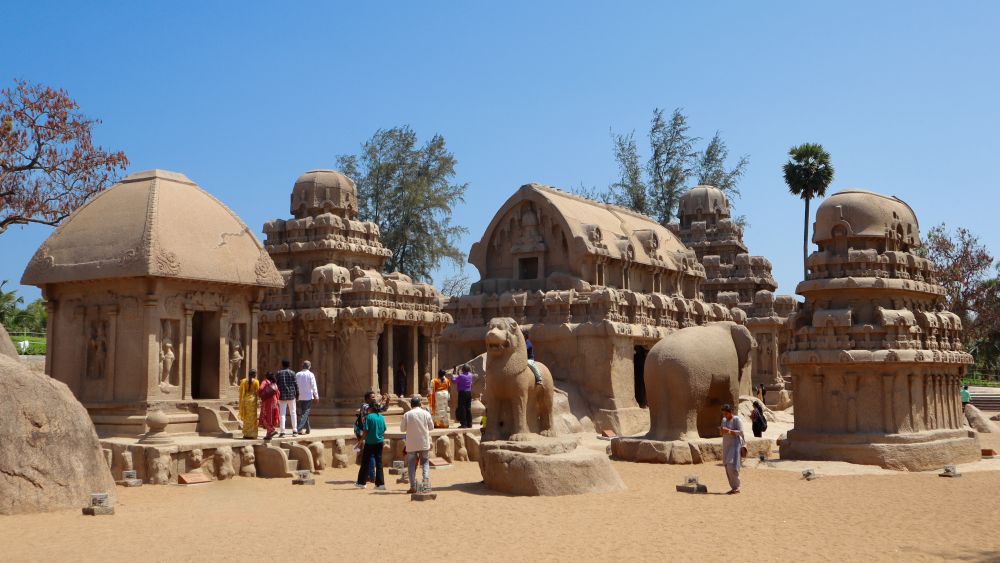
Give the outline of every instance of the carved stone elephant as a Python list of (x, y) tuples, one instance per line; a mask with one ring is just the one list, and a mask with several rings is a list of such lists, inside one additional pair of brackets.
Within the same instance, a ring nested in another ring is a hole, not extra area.
[(646, 438), (665, 441), (718, 437), (722, 404), (728, 403), (737, 407), (741, 379), (751, 377), (752, 357), (757, 344), (747, 327), (727, 321), (686, 328), (672, 333), (653, 346), (645, 360), (644, 379), (651, 424)]

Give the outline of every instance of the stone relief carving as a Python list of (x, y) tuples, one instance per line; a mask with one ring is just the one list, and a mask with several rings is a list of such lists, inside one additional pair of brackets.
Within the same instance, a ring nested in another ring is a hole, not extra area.
[(239, 324), (233, 324), (229, 336), (229, 383), (233, 386), (238, 385), (242, 372), (241, 368), (244, 360), (243, 339), (241, 334), (243, 325)]
[(103, 320), (99, 320), (91, 322), (88, 346), (87, 378), (91, 379), (103, 379), (106, 374), (106, 370), (108, 350), (108, 345), (106, 333), (106, 328), (107, 322)]
[(171, 481), (171, 459), (169, 453), (161, 453), (157, 448), (149, 448), (145, 450), (147, 475), (147, 479), (150, 484), (169, 484)]
[(159, 248), (155, 258), (157, 271), (161, 274), (175, 276), (179, 274), (181, 265), (176, 254)]
[(241, 465), (239, 475), (243, 477), (256, 477), (255, 456), (254, 450), (252, 446), (244, 446), (241, 450)]
[(216, 475), (217, 479), (222, 480), (229, 479), (235, 476), (235, 470), (233, 464), (233, 449), (229, 446), (224, 446), (216, 449), (214, 455), (214, 459), (216, 470)]
[(176, 388), (175, 384), (177, 380), (175, 366), (176, 355), (174, 343), (175, 339), (174, 335), (175, 331), (174, 326), (176, 322), (168, 319), (161, 320), (161, 332), (159, 358), (159, 386), (162, 392), (167, 393)]

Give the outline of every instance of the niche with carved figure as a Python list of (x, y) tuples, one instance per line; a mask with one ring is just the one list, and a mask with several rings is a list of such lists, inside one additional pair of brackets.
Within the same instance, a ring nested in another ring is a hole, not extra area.
[(179, 368), (178, 353), (179, 331), (179, 320), (171, 319), (161, 319), (160, 324), (160, 332), (158, 356), (158, 384), (162, 391), (167, 392), (179, 385)]
[(234, 386), (238, 385), (241, 378), (245, 377), (246, 355), (246, 343), (247, 327), (245, 323), (232, 323), (228, 337), (228, 347), (229, 385)]
[(104, 318), (87, 322), (87, 345), (86, 378), (93, 380), (104, 379), (107, 375), (107, 368), (110, 349), (108, 330), (108, 323)]

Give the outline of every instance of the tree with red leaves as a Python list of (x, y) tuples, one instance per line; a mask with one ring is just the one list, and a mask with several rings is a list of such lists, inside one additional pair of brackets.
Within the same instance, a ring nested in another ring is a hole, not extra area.
[(978, 237), (966, 229), (958, 227), (953, 234), (942, 224), (929, 229), (925, 242), (926, 257), (936, 266), (938, 283), (946, 290), (947, 309), (960, 316), (963, 322), (965, 345), (976, 356), (977, 364), (982, 368), (995, 370), (1000, 357), (1000, 286), (997, 282), (993, 257), (980, 242)]
[(115, 182), (129, 164), (124, 152), (107, 152), (92, 142), (91, 129), (100, 120), (90, 119), (80, 113), (78, 104), (63, 90), (16, 80), (14, 87), (0, 91), (0, 235), (12, 225), (35, 223), (55, 226), (91, 197)]

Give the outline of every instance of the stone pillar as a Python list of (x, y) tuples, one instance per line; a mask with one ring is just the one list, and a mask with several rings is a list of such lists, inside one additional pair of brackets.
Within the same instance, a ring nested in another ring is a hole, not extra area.
[(219, 321), (219, 338), (218, 342), (219, 356), (218, 398), (223, 399), (228, 398), (231, 393), (229, 382), (229, 335), (232, 323), (231, 320), (232, 312), (228, 308), (224, 308), (220, 310)]
[(893, 402), (892, 398), (893, 386), (893, 373), (881, 373), (882, 393), (882, 397), (883, 431), (887, 434), (895, 433), (893, 417)]
[(248, 375), (250, 369), (257, 369), (259, 340), (259, 330), (258, 326), (260, 311), (260, 302), (250, 302), (250, 322), (245, 349), (244, 360), (246, 363), (246, 369), (245, 371)]
[[(47, 316), (46, 335), (46, 342), (51, 343), (55, 342), (56, 334), (57, 316), (59, 312), (58, 304), (58, 300), (52, 299), (46, 301)], [(52, 375), (53, 354), (54, 346), (48, 345), (46, 349), (45, 363), (44, 372), (50, 376)], [(43, 296), (47, 292), (43, 290)]]
[(183, 325), (181, 329), (180, 348), (180, 356), (182, 373), (181, 377), (182, 395), (185, 400), (192, 400), (192, 344), (193, 336), (192, 321), (194, 310), (185, 306), (184, 313)]
[(419, 372), (419, 328), (416, 324), (410, 327), (411, 340), (410, 344), (411, 356), (411, 377), (417, 375)]
[[(432, 377), (436, 377), (436, 371), (433, 367), (433, 338), (430, 330), (425, 332), (424, 354), (426, 361), (425, 367), (430, 371)], [(414, 390), (413, 392), (418, 392), (419, 383), (421, 374), (414, 373), (412, 379), (411, 384)]]
[(159, 320), (156, 314), (156, 309), (158, 305), (158, 299), (153, 295), (147, 294), (144, 301), (143, 319), (144, 331), (144, 343), (143, 348), (144, 360), (143, 364), (146, 369), (145, 380), (146, 378), (145, 393), (146, 398), (152, 398), (154, 390), (158, 390), (159, 367)]
[(437, 376), (439, 369), (439, 349), (440, 335), (436, 329), (432, 329), (431, 344), (430, 369), (430, 375), (432, 378)]
[(393, 394), (395, 391), (394, 377), (395, 379), (394, 368), (395, 363), (394, 356), (394, 345), (393, 341), (394, 325), (386, 324), (383, 330), (385, 337), (384, 348), (385, 346), (385, 356), (387, 380), (386, 381), (388, 393)]
[(377, 327), (372, 327), (366, 328), (365, 333), (368, 341), (369, 349), (370, 373), (370, 389), (376, 393), (380, 392), (378, 373), (378, 342), (379, 332)]
[(845, 375), (845, 385), (847, 397), (846, 406), (846, 430), (849, 434), (857, 432), (857, 399), (859, 375), (855, 373), (849, 373)]

